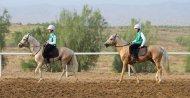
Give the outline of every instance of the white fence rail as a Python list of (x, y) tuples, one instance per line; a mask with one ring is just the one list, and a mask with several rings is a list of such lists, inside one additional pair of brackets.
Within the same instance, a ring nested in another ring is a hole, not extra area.
[[(81, 52), (77, 53), (77, 52), (74, 54), (79, 55), (115, 55), (119, 53), (117, 52)], [(32, 55), (32, 53), (0, 53), (0, 78), (2, 75), (2, 55)], [(190, 52), (168, 52), (168, 54), (177, 55), (190, 55)], [(128, 74), (130, 77), (130, 67), (128, 64)]]

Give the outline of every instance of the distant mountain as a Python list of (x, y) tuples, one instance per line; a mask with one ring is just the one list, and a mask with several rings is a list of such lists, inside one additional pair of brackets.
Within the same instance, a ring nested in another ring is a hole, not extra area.
[[(114, 4), (104, 4), (88, 5), (94, 9), (100, 9), (103, 15), (110, 25), (117, 25), (115, 26), (122, 25), (127, 25), (131, 22), (129, 21), (133, 18), (137, 18), (142, 20), (141, 21), (149, 20), (150, 21), (155, 25), (190, 25), (190, 12), (189, 14), (190, 8), (190, 4), (186, 3), (161, 3), (163, 4), (145, 5), (137, 5), (135, 6), (123, 4), (124, 5)], [(8, 7), (7, 8), (12, 17), (12, 22), (31, 23), (38, 23), (56, 21), (59, 17), (60, 11), (64, 8), (72, 11), (72, 10), (76, 9), (80, 13), (83, 6), (71, 5), (54, 6), (52, 5), (41, 4), (41, 5), (26, 6)], [(4, 7), (0, 7), (0, 12), (1, 12)]]

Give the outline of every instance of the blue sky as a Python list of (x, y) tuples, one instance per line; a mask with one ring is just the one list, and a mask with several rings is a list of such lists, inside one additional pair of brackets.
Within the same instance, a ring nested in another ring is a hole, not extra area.
[[(150, 20), (153, 24), (158, 25), (190, 25), (189, 19), (190, 15), (189, 13), (190, 11), (190, 0), (1, 0), (0, 3), (0, 15), (5, 7), (8, 10), (12, 17), (11, 21), (14, 22), (29, 23), (45, 22), (56, 21), (58, 18), (60, 13), (63, 8), (71, 10), (78, 9), (76, 10), (81, 10), (84, 5), (87, 4), (95, 9), (100, 9), (102, 13), (107, 20), (110, 25), (124, 25), (129, 24), (131, 18), (137, 18), (142, 20), (143, 21)], [(41, 13), (44, 12), (43, 14)]]

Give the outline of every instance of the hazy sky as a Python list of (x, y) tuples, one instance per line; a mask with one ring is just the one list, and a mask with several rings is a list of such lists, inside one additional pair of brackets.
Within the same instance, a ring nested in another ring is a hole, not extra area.
[(8, 10), (12, 17), (11, 21), (14, 22), (29, 23), (46, 22), (55, 21), (58, 17), (62, 9), (65, 8), (71, 10), (75, 9), (79, 10), (86, 4), (87, 4), (95, 9), (100, 9), (102, 13), (107, 20), (111, 25), (124, 25), (129, 23), (131, 18), (137, 18), (143, 20), (141, 21), (150, 20), (153, 24), (158, 25), (190, 25), (190, 0), (0, 0), (0, 15), (5, 7)]
[(166, 3), (171, 2), (182, 3), (180, 2), (189, 3), (190, 1), (190, 0), (1, 0), (0, 3), (1, 6), (23, 6), (30, 5), (43, 4), (60, 5), (82, 5), (87, 4), (91, 5), (100, 4), (113, 4), (130, 5), (145, 5), (161, 3), (168, 2)]

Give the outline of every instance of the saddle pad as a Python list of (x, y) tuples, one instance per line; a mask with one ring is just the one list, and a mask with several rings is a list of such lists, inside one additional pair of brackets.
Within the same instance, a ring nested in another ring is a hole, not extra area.
[(145, 46), (139, 49), (138, 50), (138, 56), (143, 56), (147, 54), (147, 46)]
[(58, 56), (59, 56), (59, 50), (56, 48), (54, 49), (50, 52), (49, 53), (50, 58), (54, 58)]

